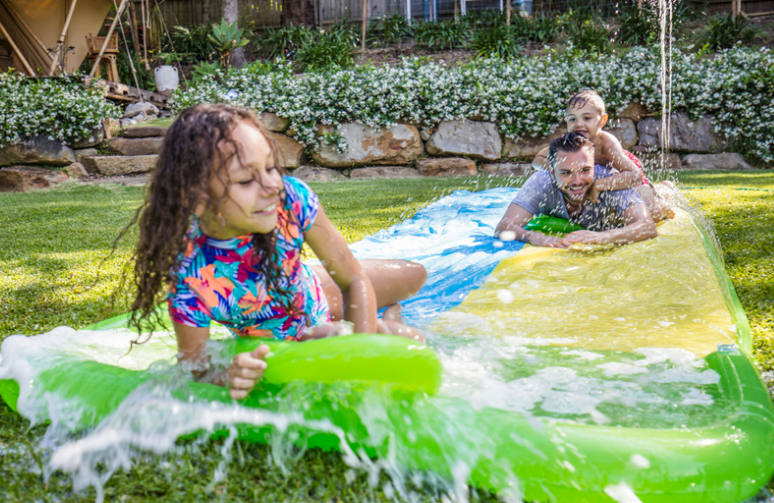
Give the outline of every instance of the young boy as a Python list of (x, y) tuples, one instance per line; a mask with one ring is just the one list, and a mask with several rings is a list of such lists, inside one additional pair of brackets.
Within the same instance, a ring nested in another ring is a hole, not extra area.
[[(653, 218), (657, 222), (674, 216), (674, 212), (658, 194), (645, 177), (639, 160), (634, 155), (623, 149), (619, 141), (611, 134), (602, 130), (608, 120), (604, 102), (598, 93), (591, 89), (583, 89), (571, 97), (568, 102), (566, 119), (568, 132), (582, 135), (593, 143), (595, 154), (594, 160), (595, 164), (609, 166), (620, 172), (612, 176), (595, 180), (586, 197), (593, 203), (598, 203), (599, 192), (634, 188), (645, 203)], [(535, 169), (543, 170), (548, 168), (548, 146), (534, 157), (532, 164)]]

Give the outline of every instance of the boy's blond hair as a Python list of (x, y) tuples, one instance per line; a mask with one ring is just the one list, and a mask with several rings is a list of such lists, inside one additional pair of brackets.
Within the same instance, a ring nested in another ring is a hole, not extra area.
[(567, 103), (567, 109), (574, 108), (582, 108), (590, 103), (596, 108), (600, 115), (604, 115), (606, 113), (605, 108), (605, 104), (602, 98), (594, 89), (588, 88), (584, 88), (572, 96)]

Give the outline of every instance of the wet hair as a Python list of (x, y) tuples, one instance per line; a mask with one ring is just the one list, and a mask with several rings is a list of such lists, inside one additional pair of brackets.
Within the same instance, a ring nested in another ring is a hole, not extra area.
[[(224, 105), (197, 105), (183, 111), (166, 134), (144, 204), (138, 210), (129, 226), (139, 221), (139, 238), (134, 253), (134, 267), (133, 282), (137, 288), (128, 325), (142, 333), (144, 328), (159, 326), (161, 319), (156, 307), (177, 283), (177, 274), (183, 255), (193, 244), (192, 226), (198, 221), (197, 211), (215, 210), (223, 199), (230, 197), (227, 191), (215, 201), (210, 192), (210, 182), (216, 176), (228, 187), (227, 168), (235, 157), (241, 159), (242, 153), (231, 135), (238, 124), (246, 123), (258, 129), (269, 145), (275, 164), (277, 149), (270, 135), (251, 112)], [(278, 230), (265, 234), (252, 234), (252, 245), (256, 253), (252, 267), (264, 273), (268, 288), (275, 292), (275, 297), (291, 314), (298, 314), (298, 309), (293, 302), (294, 294), (289, 289), (290, 283), (278, 257), (276, 243)], [(287, 211), (280, 212), (279, 225), (300, 227), (294, 212), (290, 209), (284, 191), (280, 194), (282, 207)], [(293, 222), (281, 217), (284, 212)], [(279, 165), (280, 174), (286, 174)]]
[(588, 88), (584, 88), (572, 96), (567, 103), (567, 109), (574, 108), (582, 108), (591, 103), (600, 114), (601, 115), (606, 114), (604, 101), (601, 97), (594, 89)]
[(553, 169), (557, 160), (557, 152), (573, 153), (578, 152), (584, 148), (590, 148), (593, 152), (594, 146), (592, 142), (583, 136), (578, 134), (569, 132), (570, 133), (565, 133), (551, 142), (549, 148), (549, 155), (548, 157), (551, 168)]

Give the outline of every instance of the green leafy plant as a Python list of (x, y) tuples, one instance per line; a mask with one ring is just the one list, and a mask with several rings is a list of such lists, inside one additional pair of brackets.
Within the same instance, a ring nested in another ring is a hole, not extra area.
[(218, 53), (209, 37), (212, 33), (212, 26), (205, 26), (196, 25), (188, 27), (180, 26), (175, 26), (169, 37), (165, 36), (161, 38), (161, 53), (166, 53), (175, 54), (178, 60), (184, 64), (191, 64), (203, 61), (211, 61), (217, 57)]
[(599, 20), (592, 18), (588, 18), (569, 23), (568, 30), (569, 37), (576, 49), (596, 53), (606, 53), (610, 51), (611, 30)]
[(512, 29), (508, 26), (504, 24), (498, 24), (491, 27), (476, 30), (471, 41), (471, 46), (476, 52), (478, 56), (483, 58), (494, 57), (505, 59), (509, 59), (518, 56), (521, 47)]
[(432, 22), (419, 22), (415, 24), (414, 31), (417, 43), (430, 49), (435, 50), (441, 50), (458, 48), (462, 47), (467, 43), (469, 34), (467, 26), (463, 23), (456, 23), (452, 20), (445, 20), (436, 23)]
[(515, 16), (511, 17), (511, 29), (514, 37), (523, 43), (529, 42), (546, 43), (555, 41), (560, 31), (560, 20), (555, 16), (548, 16), (541, 14), (529, 17)]
[(311, 72), (335, 68), (342, 69), (354, 67), (355, 44), (352, 39), (346, 32), (336, 31), (331, 31), (320, 34), (314, 41), (298, 48), (296, 58), (306, 72)]
[(219, 54), (219, 60), (224, 67), (229, 65), (232, 54), (235, 49), (246, 46), (250, 41), (243, 37), (244, 30), (237, 27), (237, 23), (227, 23), (225, 19), (218, 25), (216, 24), (212, 26), (212, 33), (208, 34), (208, 38), (213, 44), (213, 46)]
[[(132, 85), (138, 84), (141, 89), (153, 89), (155, 85), (155, 79), (153, 73), (145, 69), (144, 65), (140, 63), (139, 58), (136, 54), (132, 53), (131, 55), (127, 54), (125, 50), (118, 54), (116, 61), (116, 65), (119, 74), (119, 78), (122, 83)], [(136, 83), (132, 69), (132, 64), (138, 78)], [(132, 62), (130, 65), (130, 57)]]
[(700, 39), (703, 43), (708, 45), (711, 50), (716, 50), (733, 47), (738, 42), (745, 44), (752, 42), (758, 35), (758, 30), (749, 25), (748, 21), (742, 16), (734, 16), (730, 14), (726, 14), (710, 18), (709, 23), (701, 35)]
[(218, 76), (221, 70), (221, 66), (216, 62), (202, 62), (193, 68), (191, 76), (192, 84), (195, 85)]
[(284, 51), (292, 46), (296, 48), (303, 47), (315, 40), (316, 30), (303, 26), (289, 26), (287, 27), (271, 28), (266, 30), (262, 36), (256, 41), (259, 53), (270, 59), (285, 56)]
[(375, 24), (374, 29), (370, 31), (376, 36), (380, 44), (385, 45), (400, 43), (409, 38), (413, 35), (413, 31), (404, 14), (395, 14), (379, 19)]
[(653, 41), (659, 35), (659, 19), (658, 15), (649, 4), (643, 3), (641, 10), (636, 4), (631, 4), (623, 6), (617, 19), (618, 23), (618, 28), (615, 34), (615, 40), (621, 43), (631, 45), (642, 45)]

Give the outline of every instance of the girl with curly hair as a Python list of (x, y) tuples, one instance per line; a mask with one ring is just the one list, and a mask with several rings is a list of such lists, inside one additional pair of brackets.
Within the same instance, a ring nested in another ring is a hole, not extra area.
[[(244, 398), (263, 374), (268, 346), (262, 345), (252, 352), (234, 356), (229, 368), (211, 370), (206, 349), (212, 320), (224, 325), (237, 337), (262, 337), (300, 341), (334, 335), (345, 330), (338, 322), (344, 318), (353, 324), (355, 333), (392, 333), (422, 340), (422, 333), (403, 324), (397, 302), (417, 292), (426, 279), (425, 269), (419, 264), (398, 260), (356, 261), (343, 238), (325, 214), (316, 194), (302, 181), (286, 175), (276, 162), (276, 148), (269, 134), (252, 113), (227, 106), (200, 105), (185, 110), (168, 130), (139, 220), (140, 236), (135, 252), (134, 281), (137, 287), (131, 324), (140, 329), (158, 315), (155, 307), (165, 296), (176, 335), (181, 363), (189, 365), (197, 379), (229, 386), (232, 398)], [(302, 243), (307, 242), (323, 266), (310, 266), (301, 262)], [(389, 306), (380, 320), (376, 309)]]

